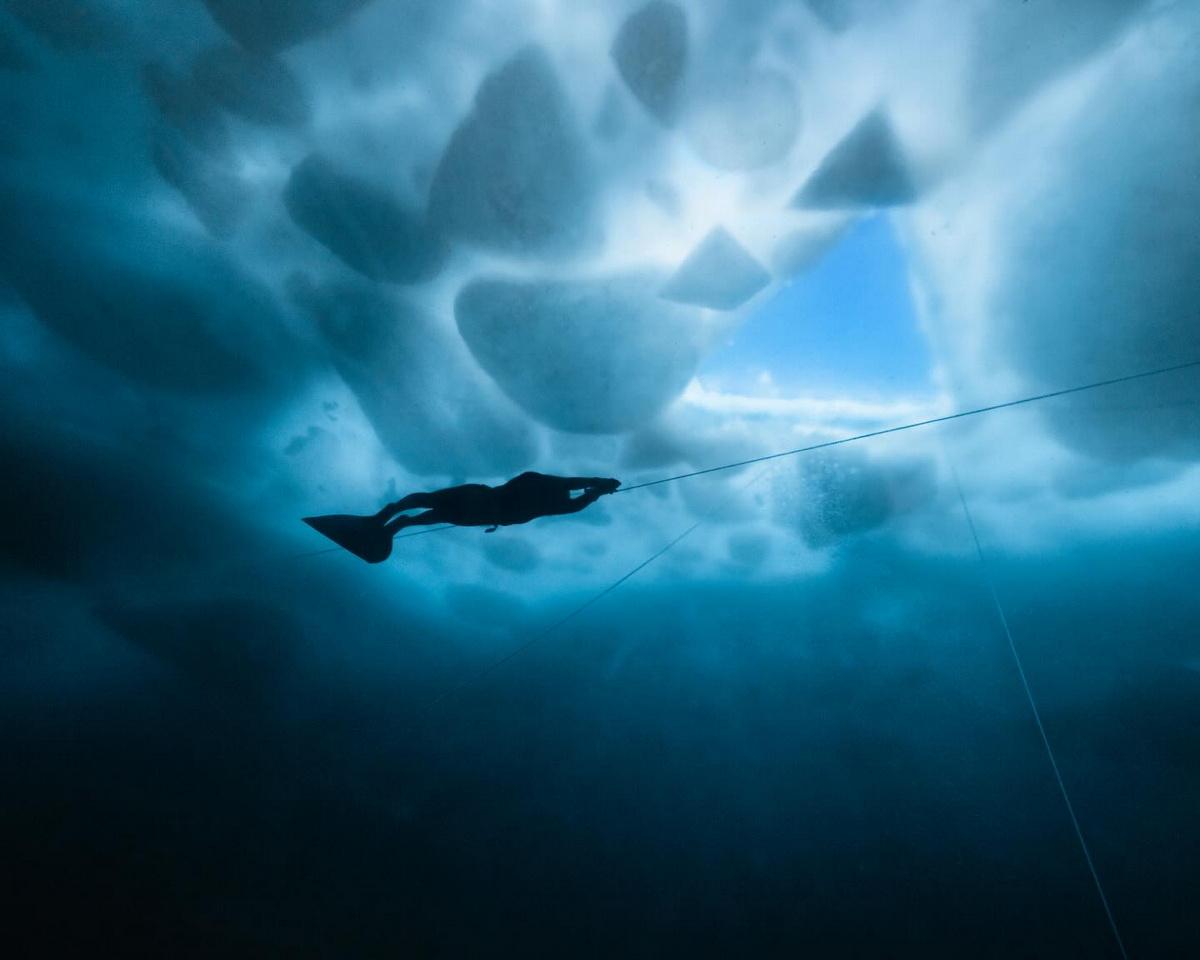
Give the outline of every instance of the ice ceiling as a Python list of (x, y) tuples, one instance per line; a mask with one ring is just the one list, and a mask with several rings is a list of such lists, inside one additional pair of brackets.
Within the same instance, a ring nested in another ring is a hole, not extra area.
[[(529, 469), (648, 478), (949, 410), (1193, 359), (1200, 354), (1195, 298), (1200, 259), (1197, 16), (1194, 4), (1116, 0), (1021, 4), (997, 0), (646, 2), (267, 0), (142, 5), (122, 0), (7, 0), (1, 6), (4, 357), (14, 457), (69, 456), (86, 486), (114, 455), (182, 500), (163, 509), (188, 511), (191, 496), (259, 524), (296, 549), (309, 544), (293, 521), (304, 512), (368, 508), (396, 492)], [(724, 539), (663, 565), (678, 575), (782, 576), (821, 566), (823, 551), (848, 535), (889, 525), (907, 547), (929, 550), (947, 521), (938, 480), (957, 461), (993, 534), (1013, 547), (1055, 536), (1054, 530), (1171, 523), (1193, 507), (1200, 439), (1195, 377), (1183, 374), (1103, 396), (1093, 394), (942, 431), (778, 466), (763, 477), (723, 476), (600, 507), (580, 520), (484, 542), (430, 538), (404, 559), (409, 576), (435, 576), (451, 561), (465, 578), (513, 585), (540, 563), (575, 584), (643, 555), (696, 515), (715, 518)], [(99, 541), (78, 563), (103, 566), (103, 537)], [(18, 561), (50, 564), (30, 545)]]
[(1200, 3), (1178, 0), (0, 0), (0, 822), (11, 884), (13, 953), (240, 956), (1113, 956), (1113, 945), (1025, 699), (955, 491), (959, 478), (1069, 790), (1133, 957), (1197, 956), (1200, 652), (1195, 574), (1200, 518), (1200, 373), (1192, 369), (796, 457), (608, 496), (582, 513), (495, 532), (458, 528), (397, 543), (392, 563), (372, 568), (336, 551), (299, 521), (308, 514), (368, 511), (411, 490), (536, 470), (641, 482), (958, 410), (1200, 359)]

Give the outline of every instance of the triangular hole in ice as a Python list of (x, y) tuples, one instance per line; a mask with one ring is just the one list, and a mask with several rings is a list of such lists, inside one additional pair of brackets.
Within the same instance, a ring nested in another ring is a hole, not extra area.
[(740, 393), (799, 395), (861, 395), (875, 398), (927, 396), (932, 390), (929, 350), (919, 326), (910, 290), (907, 262), (888, 215), (875, 213), (852, 226), (837, 244), (810, 268), (783, 287), (734, 333), (729, 343), (711, 355), (701, 369), (700, 378), (707, 388)]

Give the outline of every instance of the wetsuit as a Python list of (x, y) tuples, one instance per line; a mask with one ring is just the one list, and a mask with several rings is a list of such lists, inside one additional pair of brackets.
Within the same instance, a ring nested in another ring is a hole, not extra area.
[[(600, 496), (615, 491), (620, 482), (609, 478), (587, 477), (560, 477), (528, 471), (497, 487), (480, 484), (466, 484), (427, 493), (413, 493), (385, 507), (376, 516), (386, 524), (385, 529), (392, 534), (407, 526), (448, 523), (465, 526), (485, 526), (491, 528), (524, 523), (541, 516), (576, 513), (595, 502)], [(398, 516), (409, 509), (423, 509), (427, 512), (412, 516)]]
[[(404, 527), (416, 525), (447, 524), (488, 527), (490, 533), (498, 527), (524, 523), (541, 516), (569, 514), (583, 510), (603, 495), (614, 492), (621, 484), (616, 479), (592, 477), (560, 477), (531, 472), (526, 472), (497, 487), (478, 484), (467, 484), (430, 492), (414, 493), (386, 506), (376, 514), (368, 516), (334, 515), (304, 518), (304, 522), (342, 547), (369, 563), (380, 563), (391, 554), (393, 536)], [(405, 510), (421, 509), (425, 512), (412, 516), (404, 515)]]

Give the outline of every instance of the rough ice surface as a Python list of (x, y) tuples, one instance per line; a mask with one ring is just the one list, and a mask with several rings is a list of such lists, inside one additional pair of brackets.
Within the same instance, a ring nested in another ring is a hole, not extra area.
[(585, 145), (572, 108), (547, 53), (536, 46), (523, 49), (486, 76), (476, 92), (473, 109), (454, 132), (438, 164), (429, 199), (430, 218), (449, 235), (467, 242), (509, 253), (543, 254), (576, 251), (588, 237), (594, 200)]
[(1147, 5), (1147, 0), (1067, 0), (1023, 10), (1017, 5), (994, 0), (983, 4), (974, 26), (973, 49), (967, 86), (974, 122), (983, 131), (1003, 122), (1022, 101), (1115, 40), (1132, 17)]
[(667, 215), (673, 217), (678, 217), (681, 211), (680, 196), (677, 190), (668, 183), (658, 180), (651, 180), (646, 183), (645, 188), (647, 197)]
[(505, 536), (492, 538), (484, 543), (484, 554), (491, 563), (502, 569), (522, 573), (526, 573), (537, 568), (541, 562), (540, 553), (534, 543), (509, 530)]
[(674, 125), (681, 107), (688, 58), (687, 17), (682, 7), (666, 0), (651, 0), (627, 17), (614, 40), (611, 54), (618, 71), (629, 89), (646, 110), (665, 126)]
[(256, 390), (292, 370), (297, 354), (270, 292), (219, 252), (163, 235), (131, 233), (126, 225), (71, 223), (74, 234), (49, 242), (46, 235), (62, 212), (30, 205), (6, 210), (5, 253), (0, 259), (0, 270), (43, 322), (90, 357), (145, 385), (186, 393), (229, 394)]
[(818, 548), (830, 546), (854, 535), (877, 529), (896, 517), (926, 505), (936, 491), (935, 467), (927, 460), (898, 461), (877, 463), (858, 451), (829, 451), (801, 460), (796, 467), (797, 488), (793, 497), (781, 497), (779, 513), (781, 520), (794, 524), (809, 545)]
[(213, 19), (246, 49), (256, 52), (269, 52), (281, 50), (329, 31), (343, 22), (370, 0), (203, 0)]
[(806, 4), (825, 26), (836, 32), (844, 32), (854, 21), (855, 17), (854, 4), (853, 0), (805, 0)]
[(415, 472), (457, 476), (493, 476), (517, 472), (531, 461), (536, 452), (529, 428), (471, 367), (466, 350), (433, 320), (399, 299), (360, 283), (333, 283), (318, 287), (296, 280), (292, 285), (294, 298), (315, 320), (330, 349), (332, 362), (350, 388), (382, 443), (399, 462)]
[(201, 53), (192, 64), (192, 74), (196, 86), (215, 102), (219, 103), (232, 113), (252, 122), (280, 126), (300, 126), (309, 119), (310, 107), (306, 93), (295, 75), (280, 58), (255, 55), (233, 46), (217, 46)]
[(177, 130), (191, 144), (198, 149), (210, 152), (222, 151), (228, 147), (230, 138), (224, 117), (218, 106), (191, 77), (162, 63), (154, 62), (144, 65), (141, 74), (143, 84), (150, 100), (164, 121)]
[(243, 217), (246, 194), (242, 184), (220, 159), (193, 146), (175, 130), (163, 127), (151, 139), (151, 154), (153, 165), (164, 180), (180, 193), (197, 218), (213, 236), (223, 238), (231, 235)]
[(900, 145), (885, 113), (877, 109), (868, 114), (837, 144), (797, 194), (793, 202), (798, 207), (825, 209), (883, 207), (908, 204), (916, 198), (916, 190)]
[(853, 222), (853, 216), (833, 215), (789, 233), (777, 241), (771, 255), (771, 268), (778, 276), (789, 277), (800, 274), (815, 263), (838, 242)]
[(477, 361), (520, 406), (546, 424), (562, 430), (601, 433), (626, 431), (654, 416), (681, 393), (696, 368), (704, 340), (704, 330), (693, 311), (670, 305), (654, 295), (662, 279), (652, 275), (633, 274), (578, 281), (521, 281), (487, 278), (473, 281), (460, 292), (455, 305), (458, 328)]
[(664, 286), (660, 295), (665, 299), (680, 303), (701, 306), (723, 311), (736, 309), (769, 284), (771, 277), (756, 260), (722, 227), (717, 227), (707, 235)]
[(284, 192), (284, 202), (293, 221), (350, 267), (369, 279), (402, 284), (421, 283), (436, 275), (441, 268), (446, 255), (444, 243), (429, 226), (422, 214), (406, 208), (385, 190), (339, 170), (329, 160), (312, 154), (293, 170)]
[[(931, 305), (935, 336), (959, 356), (964, 369), (980, 370), (981, 381), (970, 391), (977, 395), (1001, 369), (1013, 371), (1035, 391), (1183, 362), (1200, 354), (1200, 327), (1196, 323), (1194, 263), (1200, 262), (1200, 240), (1192, 215), (1200, 203), (1200, 142), (1192, 135), (1200, 83), (1187, 48), (1188, 30), (1175, 37), (1159, 26), (1134, 33), (1110, 60), (1021, 115), (991, 147), (970, 176), (943, 191), (920, 222), (933, 222), (946, 209), (978, 239), (974, 251), (943, 234), (915, 231), (925, 255), (925, 278), (943, 291)], [(1148, 456), (1193, 457), (1200, 448), (1200, 395), (1193, 379), (1183, 375), (1147, 385), (1142, 399), (1069, 398), (1041, 410), (1061, 443), (1100, 457), (1127, 460)], [(1042, 163), (1028, 145), (1035, 139), (1057, 159), (1053, 164)], [(981, 330), (975, 343), (961, 336), (962, 330)], [(1131, 140), (1120, 133), (1135, 125), (1139, 135)]]
[[(0, 847), (21, 878), (6, 895), (6, 956), (119, 955), (285, 956), (1118, 957), (1012, 660), (1016, 648), (1130, 957), (1198, 957), (1200, 686), (1200, 374), (1194, 366), (957, 419), (947, 415), (1200, 359), (1196, 272), (1200, 259), (1200, 5), (1173, 0), (0, 0), (0, 756)], [(505, 480), (523, 471), (618, 478), (622, 489), (577, 513), (495, 530), (413, 528), (381, 565), (366, 566), (300, 522), (307, 515), (372, 512), (410, 492)]]
[(103, 0), (5, 0), (4, 6), (25, 25), (45, 39), (54, 48), (68, 53), (95, 50), (111, 46), (123, 37), (122, 22), (109, 4)]
[(795, 142), (800, 130), (800, 109), (794, 83), (788, 75), (775, 69), (746, 69), (718, 73), (697, 84), (685, 123), (688, 139), (700, 157), (720, 170), (752, 170), (781, 161)]

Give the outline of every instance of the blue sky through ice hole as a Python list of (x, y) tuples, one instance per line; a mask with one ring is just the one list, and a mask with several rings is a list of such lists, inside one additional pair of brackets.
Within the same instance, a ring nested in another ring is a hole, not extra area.
[(910, 290), (906, 258), (889, 217), (880, 213), (861, 220), (811, 269), (784, 286), (732, 335), (728, 344), (714, 353), (698, 373), (704, 384), (734, 391), (761, 392), (766, 388), (786, 394), (844, 394), (848, 390), (872, 397), (921, 395), (931, 391), (929, 348), (920, 329)]

